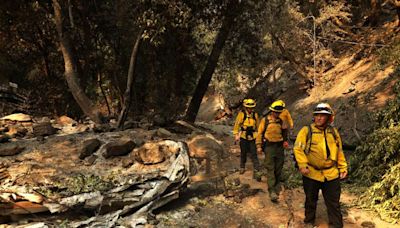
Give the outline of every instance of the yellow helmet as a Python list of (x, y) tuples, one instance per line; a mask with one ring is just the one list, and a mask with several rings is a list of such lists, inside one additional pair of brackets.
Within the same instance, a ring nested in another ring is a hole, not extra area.
[(243, 106), (247, 108), (253, 108), (257, 105), (256, 104), (255, 100), (251, 99), (244, 99), (243, 102)]
[(275, 103), (285, 108), (285, 104), (283, 100), (278, 100), (274, 102), (277, 102)]
[(274, 102), (273, 102), (269, 108), (269, 110), (280, 113), (281, 111), (282, 113), (284, 109), (284, 105), (283, 101), (279, 100)]
[(334, 114), (333, 110), (329, 104), (327, 103), (319, 103), (314, 109), (313, 114), (325, 114), (332, 115)]

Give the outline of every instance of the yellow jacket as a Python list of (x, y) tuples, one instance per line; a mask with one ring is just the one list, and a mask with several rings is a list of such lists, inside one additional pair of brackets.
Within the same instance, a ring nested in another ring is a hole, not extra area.
[[(258, 125), (259, 121), (259, 118), (257, 113), (254, 113), (255, 120), (254, 118), (253, 120), (253, 114), (249, 113), (246, 111), (240, 111), (237, 116), (235, 122), (233, 133), (235, 135), (239, 133), (240, 133), (240, 137), (244, 139), (253, 140), (256, 138)], [(248, 127), (252, 127), (254, 130), (252, 136), (249, 138), (246, 137), (246, 130)], [(244, 112), (247, 112), (247, 117), (244, 121), (245, 116)]]
[(292, 119), (291, 115), (287, 109), (284, 109), (282, 113), (280, 113), (279, 118), (283, 120), (290, 128), (291, 129), (293, 129), (294, 125), (293, 119)]
[[(342, 148), (342, 142), (338, 131), (334, 128), (329, 128), (322, 130), (316, 128), (314, 124), (311, 124), (312, 136), (311, 146), (307, 155), (304, 151), (309, 144), (307, 141), (308, 127), (306, 126), (301, 129), (297, 136), (294, 147), (294, 154), (299, 167), (299, 168), (303, 168), (307, 167), (310, 171), (306, 176), (307, 177), (322, 182), (326, 180), (330, 181), (339, 177), (339, 173), (343, 172), (347, 172), (347, 163)], [(330, 153), (330, 158), (327, 157), (327, 151), (325, 142), (327, 142)], [(333, 129), (336, 134), (336, 141), (332, 131)]]
[[(261, 148), (264, 139), (265, 139), (269, 142), (281, 142), (287, 140), (286, 126), (282, 120), (278, 118), (279, 119), (273, 119), (271, 115), (270, 114), (265, 117), (261, 119), (257, 132), (257, 136), (256, 141), (257, 148)], [(266, 118), (268, 119), (267, 126), (265, 126), (266, 124)]]

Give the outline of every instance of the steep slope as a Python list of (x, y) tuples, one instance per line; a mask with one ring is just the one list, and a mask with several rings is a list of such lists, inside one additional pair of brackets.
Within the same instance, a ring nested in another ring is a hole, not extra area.
[(385, 106), (386, 102), (394, 97), (392, 89), (393, 85), (400, 79), (400, 70), (398, 63), (397, 54), (395, 49), (399, 48), (400, 38), (399, 33), (394, 32), (392, 27), (384, 27), (380, 29), (367, 30), (357, 35), (360, 39), (359, 44), (354, 44), (354, 47), (345, 52), (336, 65), (318, 77), (315, 87), (310, 90), (308, 95), (299, 96), (300, 91), (294, 87), (283, 94), (279, 97), (287, 102), (289, 111), (291, 111), (296, 124), (295, 130), (299, 130), (303, 126), (310, 123), (312, 117), (311, 113), (314, 106), (320, 102), (327, 102), (331, 104), (336, 111), (335, 124), (341, 131), (343, 137), (347, 143), (354, 144), (358, 142), (363, 136), (369, 132), (372, 126), (371, 114)]

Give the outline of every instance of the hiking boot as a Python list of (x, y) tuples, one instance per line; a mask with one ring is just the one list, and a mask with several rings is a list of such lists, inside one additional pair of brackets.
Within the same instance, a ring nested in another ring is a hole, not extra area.
[(254, 171), (253, 174), (253, 180), (254, 178), (257, 182), (261, 182), (262, 174), (258, 171)]
[(245, 173), (245, 169), (244, 168), (240, 168), (239, 173), (240, 174), (244, 174)]
[(275, 192), (271, 192), (270, 195), (270, 200), (275, 203), (278, 202), (278, 196)]

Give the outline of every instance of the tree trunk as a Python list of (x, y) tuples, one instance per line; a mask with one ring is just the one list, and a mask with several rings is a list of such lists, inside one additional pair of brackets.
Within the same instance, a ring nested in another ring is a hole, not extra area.
[(111, 116), (111, 111), (110, 106), (108, 101), (107, 96), (103, 88), (102, 83), (102, 77), (100, 71), (98, 74), (98, 85), (103, 96), (105, 101), (108, 112), (108, 115)]
[(367, 20), (369, 21), (371, 26), (377, 26), (379, 21), (379, 17), (381, 13), (381, 8), (382, 0), (372, 0), (370, 1), (371, 7), (371, 13)]
[(121, 112), (118, 119), (118, 127), (119, 129), (123, 128), (123, 125), (127, 117), (128, 112), (131, 105), (131, 102), (132, 90), (135, 80), (134, 73), (136, 60), (139, 46), (143, 32), (143, 30), (141, 30), (138, 35), (134, 44), (131, 55), (128, 73), (127, 80), (127, 84), (126, 89), (124, 95), (124, 103), (123, 103)]
[(234, 19), (238, 13), (239, 8), (238, 7), (240, 3), (236, 0), (231, 0), (228, 4), (226, 10), (225, 17), (222, 24), (217, 36), (210, 55), (208, 58), (206, 66), (200, 78), (195, 90), (188, 108), (186, 112), (185, 120), (189, 122), (195, 122), (196, 117), (200, 107), (201, 102), (207, 90), (209, 84), (218, 62), (218, 60), (224, 46), (226, 40), (234, 23)]
[(394, 4), (396, 8), (398, 19), (398, 27), (400, 27), (400, 0), (394, 0)]
[(53, 4), (55, 24), (59, 36), (60, 46), (63, 55), (65, 67), (65, 75), (68, 86), (74, 98), (82, 110), (90, 119), (99, 124), (102, 123), (101, 119), (101, 115), (99, 111), (95, 108), (89, 98), (85, 94), (83, 90), (80, 86), (78, 81), (79, 75), (77, 71), (78, 67), (74, 56), (73, 51), (70, 45), (70, 41), (68, 35), (64, 31), (63, 24), (63, 20), (61, 7), (58, 0), (52, 0)]

